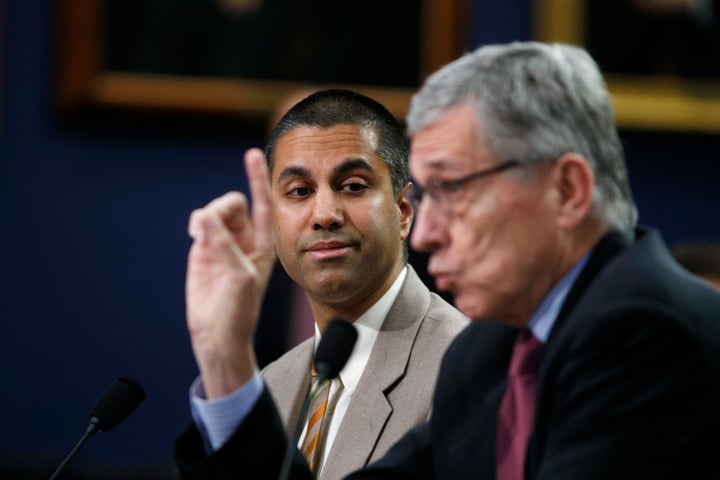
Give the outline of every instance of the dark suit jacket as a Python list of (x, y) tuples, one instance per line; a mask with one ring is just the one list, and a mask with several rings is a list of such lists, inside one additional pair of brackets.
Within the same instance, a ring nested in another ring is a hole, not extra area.
[[(612, 233), (601, 240), (574, 285), (549, 337), (539, 373), (535, 420), (525, 471), (528, 479), (576, 480), (611, 479), (720, 479), (720, 295), (676, 264), (656, 232), (639, 231), (636, 240)], [(456, 339), (444, 358), (435, 395), (432, 421), (409, 432), (382, 460), (351, 476), (354, 480), (366, 478), (459, 479), (494, 479), (496, 422), (511, 351), (517, 331), (497, 322), (482, 322), (471, 325)], [(189, 478), (231, 478), (246, 469), (257, 472), (258, 478), (277, 478), (271, 458), (256, 458), (241, 449), (249, 449), (254, 435), (276, 445), (282, 444), (282, 432), (272, 432), (269, 420), (275, 413), (266, 395), (234, 438), (235, 444), (210, 468), (180, 462), (181, 471)], [(309, 478), (302, 462), (298, 462), (295, 478)]]

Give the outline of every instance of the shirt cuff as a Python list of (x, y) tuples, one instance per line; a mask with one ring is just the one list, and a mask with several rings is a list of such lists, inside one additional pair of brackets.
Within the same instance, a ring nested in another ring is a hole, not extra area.
[(190, 399), (191, 411), (193, 420), (201, 434), (207, 451), (210, 453), (219, 449), (226, 443), (258, 401), (264, 387), (264, 383), (260, 372), (256, 371), (252, 378), (246, 383), (233, 392), (223, 397), (212, 400), (206, 400), (201, 377), (197, 378), (190, 387)]

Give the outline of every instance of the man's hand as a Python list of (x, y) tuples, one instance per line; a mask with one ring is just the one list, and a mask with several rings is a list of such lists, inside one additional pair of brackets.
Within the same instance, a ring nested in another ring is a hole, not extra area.
[(229, 394), (250, 379), (257, 367), (253, 347), (253, 338), (262, 300), (265, 293), (275, 258), (272, 236), (270, 188), (268, 174), (263, 154), (259, 149), (250, 149), (244, 157), (252, 199), (252, 215), (248, 214), (248, 203), (245, 196), (237, 192), (228, 193), (192, 213), (189, 223), (189, 234), (194, 240), (189, 253), (186, 283), (186, 314), (193, 350), (202, 378), (207, 398), (212, 399)]

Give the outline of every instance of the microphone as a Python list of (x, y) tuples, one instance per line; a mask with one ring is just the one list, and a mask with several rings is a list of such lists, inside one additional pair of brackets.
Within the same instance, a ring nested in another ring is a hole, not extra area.
[(336, 318), (331, 321), (322, 337), (315, 354), (314, 367), (321, 381), (334, 379), (342, 369), (350, 356), (357, 338), (357, 332), (354, 326), (349, 321), (338, 318)]
[(100, 431), (105, 432), (109, 431), (120, 423), (126, 418), (138, 407), (140, 403), (146, 399), (146, 394), (142, 386), (134, 379), (127, 375), (122, 375), (108, 387), (95, 404), (89, 415), (91, 424), (95, 424)]
[(69, 454), (58, 467), (52, 475), (49, 480), (55, 480), (64, 469), (68, 465), (91, 436), (99, 431), (106, 432), (115, 427), (131, 414), (146, 398), (146, 394), (142, 386), (130, 376), (123, 374), (108, 387), (94, 405), (89, 415), (89, 424), (84, 434)]
[[(314, 366), (318, 376), (317, 388), (325, 382), (334, 379), (342, 369), (351, 354), (358, 335), (354, 326), (349, 321), (338, 318), (334, 318), (329, 324), (321, 339), (315, 354)], [(288, 441), (279, 479), (284, 480), (288, 478), (293, 455), (304, 427), (309, 408), (311, 393), (310, 388), (306, 395), (295, 427), (294, 434)]]

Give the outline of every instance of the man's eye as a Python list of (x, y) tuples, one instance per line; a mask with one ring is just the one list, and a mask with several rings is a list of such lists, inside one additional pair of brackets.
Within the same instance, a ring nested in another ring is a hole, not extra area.
[(348, 183), (343, 185), (342, 189), (350, 192), (355, 193), (361, 192), (367, 189), (368, 187), (362, 183), (352, 182), (353, 183)]
[(307, 187), (298, 187), (290, 190), (287, 194), (288, 196), (296, 198), (301, 198), (306, 196), (310, 194), (310, 189)]
[(443, 182), (439, 184), (440, 189), (446, 193), (447, 194), (456, 194), (461, 190), (462, 186), (456, 182)]

